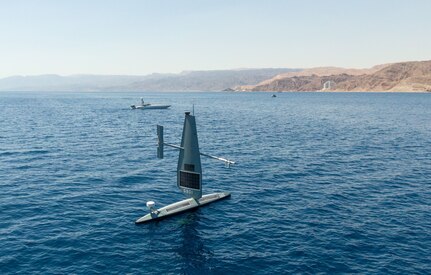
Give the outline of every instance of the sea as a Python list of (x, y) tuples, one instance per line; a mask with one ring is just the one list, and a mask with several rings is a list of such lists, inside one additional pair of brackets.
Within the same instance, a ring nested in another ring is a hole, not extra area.
[[(54, 92), (1, 92), (0, 97), (0, 274), (320, 274), (431, 274), (431, 93), (276, 93), (274, 98), (271, 93), (187, 92), (106, 93)], [(219, 161), (202, 157), (203, 177), (203, 193), (231, 191), (231, 198), (183, 214), (148, 224), (135, 225), (135, 220), (148, 213), (145, 202), (152, 200), (160, 207), (186, 198), (176, 187), (177, 150), (166, 148), (164, 160), (156, 157), (157, 146), (156, 125), (163, 125), (165, 142), (179, 145), (186, 110), (195, 114), (201, 152), (234, 160), (236, 164), (229, 168)], [(168, 110), (132, 110), (129, 105), (139, 103), (141, 96), (147, 102), (173, 105)]]

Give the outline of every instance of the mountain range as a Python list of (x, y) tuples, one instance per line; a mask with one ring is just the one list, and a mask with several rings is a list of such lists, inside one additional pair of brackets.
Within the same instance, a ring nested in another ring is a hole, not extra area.
[(250, 69), (200, 71), (188, 71), (176, 74), (126, 75), (78, 75), (64, 76), (56, 75), (14, 76), (0, 79), (0, 91), (75, 91), (79, 92), (86, 91), (113, 91), (117, 92), (126, 91), (223, 91), (266, 91), (270, 92), (281, 91), (386, 91), (416, 92), (425, 91), (431, 92), (431, 61), (412, 61), (379, 65), (366, 69), (354, 69), (334, 67), (322, 67), (303, 69), (281, 68)]
[(261, 82), (255, 85), (246, 85), (234, 87), (234, 90), (241, 91), (365, 91), (370, 91), (377, 92), (381, 91), (392, 92), (410, 92), (431, 91), (431, 61), (413, 61), (379, 65), (368, 69), (350, 69), (331, 67), (326, 67), (306, 69), (296, 72), (292, 72), (278, 75), (270, 79)]
[(219, 91), (231, 87), (250, 84), (255, 84), (283, 73), (298, 71), (301, 69), (279, 68), (270, 68), (266, 69), (248, 69), (226, 70), (200, 71), (188, 71), (177, 74), (153, 74), (140, 76), (122, 75), (79, 75), (63, 76), (52, 74), (47, 75), (25, 76), (14, 76), (0, 79), (0, 91), (118, 91)]

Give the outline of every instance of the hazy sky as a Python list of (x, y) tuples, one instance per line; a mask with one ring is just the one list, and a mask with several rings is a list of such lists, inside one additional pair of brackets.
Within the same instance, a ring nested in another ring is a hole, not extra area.
[(114, 1), (104, 0), (0, 0), (0, 77), (15, 75), (29, 75), (51, 73), (66, 75), (86, 73), (101, 74), (146, 74), (154, 72), (177, 72), (188, 70), (276, 67), (302, 68), (320, 66), (367, 67), (377, 64), (401, 61), (431, 59), (431, 0), (266, 0), (259, 1), (211, 0), (118, 0)]

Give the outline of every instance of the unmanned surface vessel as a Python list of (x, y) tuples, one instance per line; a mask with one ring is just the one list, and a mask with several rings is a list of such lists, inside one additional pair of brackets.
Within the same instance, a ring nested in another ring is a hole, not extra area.
[(186, 111), (183, 131), (182, 135), (181, 146), (169, 144), (164, 142), (163, 133), (163, 126), (157, 125), (158, 145), (157, 156), (163, 159), (164, 145), (175, 148), (180, 150), (177, 171), (177, 187), (189, 198), (166, 206), (159, 209), (155, 208), (155, 201), (148, 201), (146, 204), (150, 212), (134, 222), (138, 224), (161, 219), (177, 214), (229, 197), (231, 193), (225, 192), (215, 193), (206, 195), (202, 195), (202, 173), (200, 156), (202, 155), (225, 162), (227, 167), (236, 162), (222, 158), (200, 153), (199, 149), (195, 118), (191, 113)]

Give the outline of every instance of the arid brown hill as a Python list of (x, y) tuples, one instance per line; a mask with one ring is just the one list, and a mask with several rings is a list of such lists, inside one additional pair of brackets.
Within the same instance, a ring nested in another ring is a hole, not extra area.
[[(296, 75), (292, 75), (285, 74), (285, 77), (279, 75), (270, 80), (265, 81), (253, 86), (245, 86), (237, 87), (236, 90), (257, 91), (321, 91), (325, 82), (330, 81), (332, 82), (331, 88), (326, 91), (401, 91), (405, 92), (426, 91), (431, 91), (431, 61), (421, 61), (419, 62), (406, 62), (375, 66), (373, 68), (361, 71), (361, 70), (344, 69), (340, 68), (325, 71), (328, 72), (341, 72), (330, 75), (324, 71), (323, 68), (310, 69), (304, 70)], [(320, 69), (319, 74), (307, 75), (307, 71), (310, 72), (316, 71), (316, 69)]]

